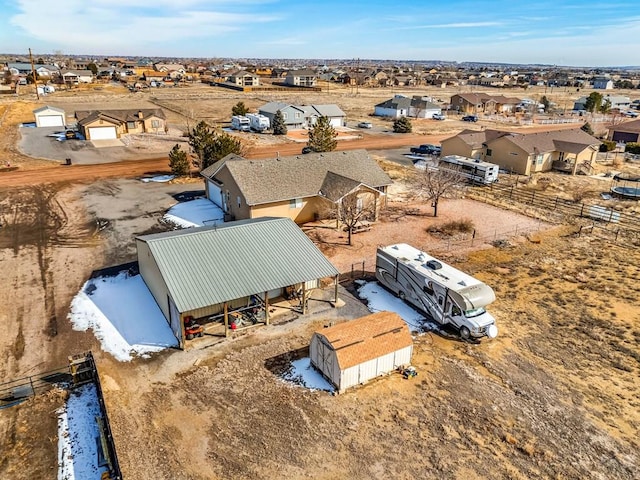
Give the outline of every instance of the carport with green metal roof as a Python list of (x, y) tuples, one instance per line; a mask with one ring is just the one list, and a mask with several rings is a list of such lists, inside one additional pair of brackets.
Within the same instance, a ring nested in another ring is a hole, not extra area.
[(224, 322), (226, 336), (229, 332), (230, 318), (236, 312), (258, 307), (264, 312), (264, 323), (269, 323), (269, 300), (279, 296), (286, 290), (298, 292), (301, 299), (301, 313), (306, 313), (308, 293), (319, 286), (322, 279), (333, 278), (334, 287), (334, 302), (338, 301), (338, 271), (293, 221), (287, 218), (273, 218), (268, 217), (226, 223), (218, 225), (136, 237), (136, 243), (140, 273), (183, 348), (185, 340), (184, 323), (186, 316), (206, 321), (215, 320)]

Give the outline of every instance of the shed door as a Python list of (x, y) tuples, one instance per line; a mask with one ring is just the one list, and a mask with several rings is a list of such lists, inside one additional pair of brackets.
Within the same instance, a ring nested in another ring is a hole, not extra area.
[(336, 118), (331, 118), (330, 121), (330, 125), (334, 127), (341, 127), (342, 125), (342, 118), (338, 117)]
[(90, 140), (113, 139), (117, 139), (116, 131), (116, 127), (93, 127), (89, 129), (89, 136)]
[(39, 118), (39, 127), (51, 127), (64, 126), (63, 116), (59, 115), (40, 115)]
[(168, 296), (169, 309), (170, 319), (169, 323), (172, 331), (174, 335), (178, 341), (181, 347), (183, 343), (182, 332), (182, 327), (181, 323), (180, 314), (173, 300)]

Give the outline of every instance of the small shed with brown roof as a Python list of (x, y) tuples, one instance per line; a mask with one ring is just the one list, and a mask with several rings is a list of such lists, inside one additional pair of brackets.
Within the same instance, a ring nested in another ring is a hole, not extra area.
[(310, 345), (310, 360), (312, 365), (340, 392), (391, 372), (400, 366), (410, 364), (413, 347), (413, 342), (408, 326), (400, 316), (392, 312), (383, 311), (330, 327), (314, 333)]

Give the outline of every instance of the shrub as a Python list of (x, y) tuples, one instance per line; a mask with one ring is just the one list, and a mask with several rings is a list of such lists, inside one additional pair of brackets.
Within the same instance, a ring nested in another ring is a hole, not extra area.
[(626, 144), (625, 148), (625, 152), (627, 152), (633, 154), (640, 154), (640, 143), (630, 142)]
[(432, 225), (427, 228), (427, 232), (433, 234), (444, 236), (453, 236), (460, 233), (470, 233), (475, 231), (473, 221), (469, 219), (461, 219), (450, 221), (445, 223)]
[(396, 133), (412, 133), (412, 124), (409, 118), (405, 117), (401, 117), (394, 121), (393, 126), (393, 131)]
[(613, 151), (616, 147), (616, 142), (609, 140), (603, 140), (599, 147), (599, 151), (602, 152), (606, 152)]

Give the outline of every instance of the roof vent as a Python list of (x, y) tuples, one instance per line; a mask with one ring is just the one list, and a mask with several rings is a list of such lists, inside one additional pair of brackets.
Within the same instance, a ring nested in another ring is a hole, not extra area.
[(426, 267), (431, 269), (434, 270), (438, 270), (442, 268), (442, 264), (439, 262), (435, 260), (430, 260), (425, 263), (425, 265)]

